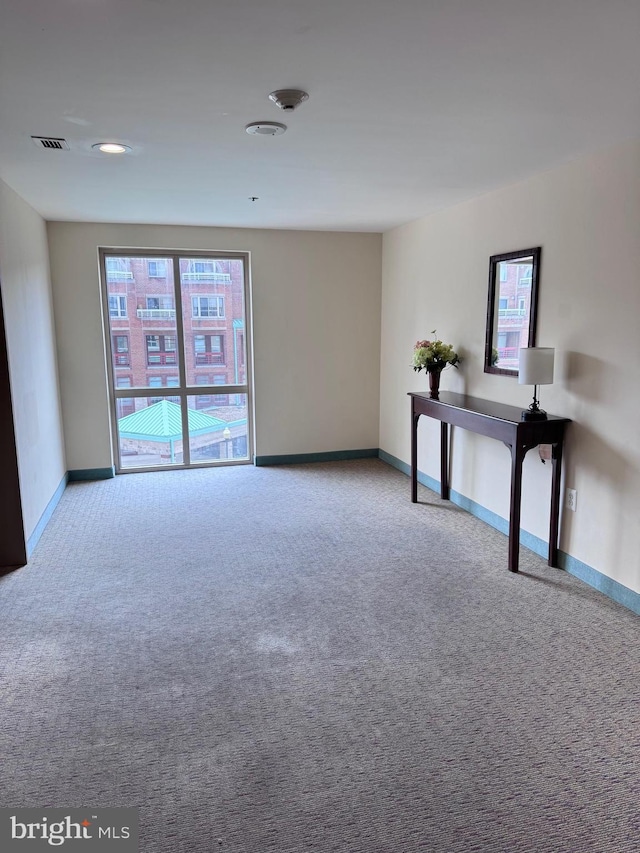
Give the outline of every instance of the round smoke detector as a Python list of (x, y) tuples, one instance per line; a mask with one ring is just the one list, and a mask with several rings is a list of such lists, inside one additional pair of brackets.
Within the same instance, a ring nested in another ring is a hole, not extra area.
[(292, 89), (282, 89), (271, 92), (268, 97), (273, 102), (281, 109), (287, 111), (292, 111), (302, 103), (308, 99), (308, 94), (302, 90)]
[(287, 129), (286, 125), (275, 122), (254, 122), (246, 126), (246, 132), (251, 135), (260, 135), (271, 136), (282, 135)]

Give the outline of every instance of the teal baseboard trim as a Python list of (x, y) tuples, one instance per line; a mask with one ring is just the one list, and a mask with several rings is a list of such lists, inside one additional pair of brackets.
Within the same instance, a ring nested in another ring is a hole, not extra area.
[[(378, 454), (380, 459), (391, 466), (396, 468), (406, 475), (410, 477), (411, 470), (410, 465), (381, 449)], [(418, 482), (431, 490), (439, 493), (440, 489), (440, 482), (418, 470), (417, 478)]]
[[(478, 518), (503, 534), (508, 535), (508, 520), (491, 511), (469, 498), (450, 488), (450, 501)], [(542, 556), (546, 556), (548, 552), (548, 543), (532, 534), (521, 530), (520, 543), (532, 551)], [(410, 472), (410, 466), (385, 451), (380, 450), (379, 458), (409, 476)], [(418, 482), (439, 495), (441, 486), (439, 481), (418, 470)]]
[(115, 475), (115, 470), (113, 466), (112, 467), (89, 469), (80, 469), (70, 470), (68, 473), (69, 482), (89, 481), (109, 479), (113, 478)]
[(379, 448), (371, 448), (367, 449), (361, 449), (300, 454), (276, 455), (270, 455), (256, 456), (254, 460), (254, 466), (267, 466), (289, 464), (297, 464), (347, 460), (367, 458), (377, 458), (379, 454)]
[[(507, 536), (509, 525), (508, 520), (454, 490), (450, 490), (451, 500), (460, 507), (495, 529)], [(548, 542), (526, 531), (521, 529), (520, 534), (520, 544), (542, 557), (548, 557)], [(436, 491), (440, 489), (439, 482)]]
[[(630, 589), (588, 565), (560, 550), (558, 554), (559, 567), (640, 616), (640, 594)], [(501, 533), (508, 535), (508, 521), (495, 513), (456, 491), (450, 490), (451, 501)], [(548, 555), (548, 542), (526, 531), (521, 530), (520, 543), (533, 552), (546, 559)], [(378, 458), (409, 476), (411, 466), (381, 449)], [(422, 485), (439, 494), (441, 482), (418, 471), (418, 480)]]
[(628, 588), (611, 578), (601, 573), (597, 570), (560, 550), (559, 555), (560, 567), (610, 598), (640, 616), (640, 594)]
[(27, 541), (27, 557), (30, 557), (53, 513), (66, 487), (68, 480), (68, 474), (65, 473), (34, 529)]

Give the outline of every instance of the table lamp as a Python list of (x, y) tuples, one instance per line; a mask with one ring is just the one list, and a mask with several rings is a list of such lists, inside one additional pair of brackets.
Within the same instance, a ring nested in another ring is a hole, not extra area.
[(538, 385), (553, 384), (554, 364), (554, 348), (540, 347), (532, 347), (530, 348), (521, 348), (519, 352), (519, 367), (518, 380), (519, 384), (534, 385), (534, 392), (533, 401), (527, 410), (522, 411), (521, 419), (527, 421), (536, 420), (543, 420), (547, 418), (547, 413), (540, 409), (537, 397)]

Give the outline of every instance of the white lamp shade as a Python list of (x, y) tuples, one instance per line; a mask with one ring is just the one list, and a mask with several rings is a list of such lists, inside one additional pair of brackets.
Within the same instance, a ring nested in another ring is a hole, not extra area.
[(538, 347), (531, 348), (521, 348), (519, 355), (519, 369), (518, 380), (519, 384), (536, 385), (552, 384), (554, 372), (554, 348)]

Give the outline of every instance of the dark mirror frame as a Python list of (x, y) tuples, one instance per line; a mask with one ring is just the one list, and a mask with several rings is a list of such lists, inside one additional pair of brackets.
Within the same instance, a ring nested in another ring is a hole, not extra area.
[(497, 289), (500, 285), (497, 281), (498, 266), (501, 262), (529, 256), (533, 257), (532, 270), (528, 339), (527, 347), (535, 347), (538, 300), (538, 286), (541, 255), (541, 247), (536, 247), (490, 256), (489, 277), (484, 365), (484, 372), (501, 375), (518, 376), (518, 369), (512, 368), (502, 368), (492, 365), (492, 357), (495, 325), (497, 314)]

